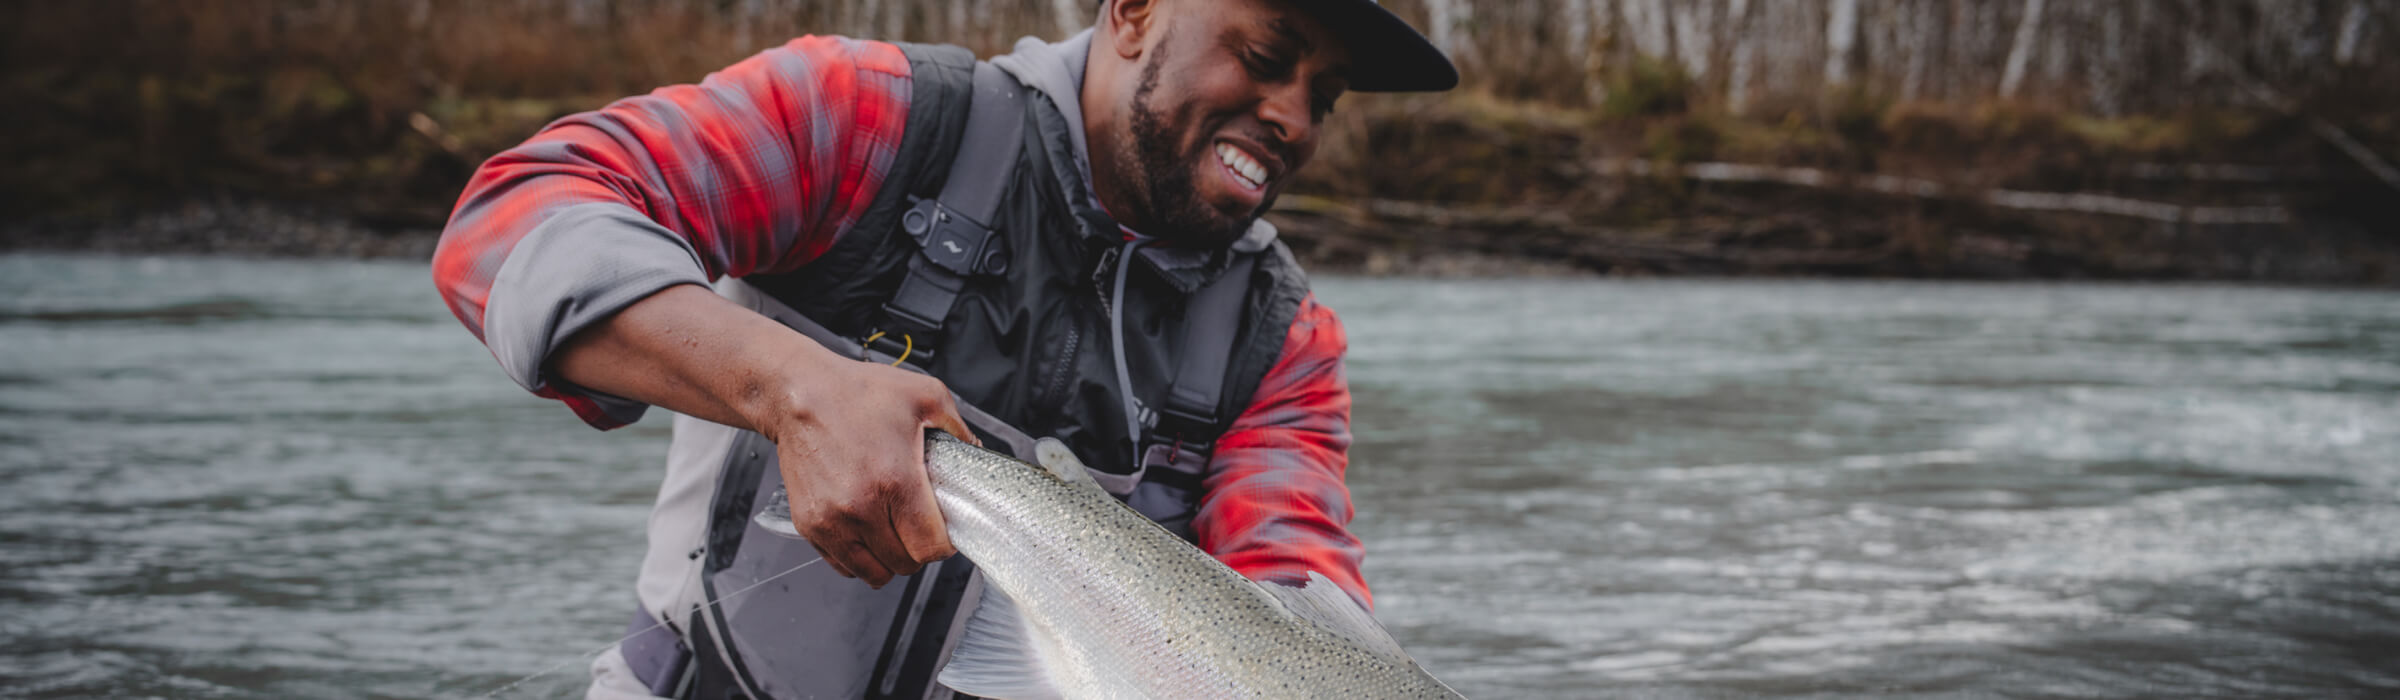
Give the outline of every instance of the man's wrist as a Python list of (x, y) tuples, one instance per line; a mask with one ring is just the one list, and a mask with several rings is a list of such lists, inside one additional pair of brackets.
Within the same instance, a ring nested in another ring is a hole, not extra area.
[(746, 362), (728, 406), (750, 423), (746, 427), (780, 442), (782, 437), (800, 432), (818, 423), (818, 408), (828, 394), (827, 388), (840, 384), (841, 358), (802, 335), (769, 320), (770, 329), (745, 345)]

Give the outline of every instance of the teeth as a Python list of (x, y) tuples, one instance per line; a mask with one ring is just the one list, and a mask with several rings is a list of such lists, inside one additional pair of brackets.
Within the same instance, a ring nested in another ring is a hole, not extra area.
[(1261, 165), (1241, 151), (1228, 144), (1220, 143), (1215, 149), (1221, 162), (1234, 171), (1251, 187), (1260, 187), (1266, 178), (1267, 172)]

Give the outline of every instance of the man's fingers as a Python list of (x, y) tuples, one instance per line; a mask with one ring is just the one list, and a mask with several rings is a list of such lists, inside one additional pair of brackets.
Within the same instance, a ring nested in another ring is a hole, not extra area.
[[(923, 564), (949, 557), (956, 552), (947, 535), (945, 522), (932, 487), (930, 472), (926, 471), (908, 497), (894, 504), (892, 512), (894, 529), (901, 539), (912, 559)], [(971, 431), (967, 430), (946, 391), (941, 406), (942, 412), (934, 416), (935, 426), (963, 439), (980, 445)], [(919, 442), (914, 464), (926, 466), (925, 443)]]
[(893, 575), (861, 539), (862, 529), (855, 524), (843, 527), (840, 523), (857, 521), (846, 518), (839, 518), (829, 521), (818, 521), (818, 526), (801, 530), (806, 538), (828, 565), (844, 576), (859, 579), (878, 587), (890, 579)]
[(940, 512), (930, 482), (919, 487), (913, 498), (896, 504), (892, 512), (892, 525), (908, 555), (915, 562), (921, 564), (942, 560), (954, 554), (956, 550), (947, 536), (945, 522)]
[(846, 578), (858, 578), (856, 574), (844, 564), (841, 559), (830, 554), (826, 548), (817, 545), (811, 540), (811, 545), (817, 552), (821, 561), (838, 574)]
[[(885, 520), (866, 527), (858, 533), (862, 547), (889, 576), (899, 576), (913, 573), (921, 567), (909, 555), (907, 550), (891, 527), (889, 521)], [(889, 504), (883, 504), (886, 509)]]
[(875, 587), (880, 587), (892, 579), (895, 575), (882, 564), (866, 545), (854, 538), (834, 547), (841, 555), (840, 560), (856, 573), (858, 578)]
[(946, 390), (942, 393), (937, 413), (929, 418), (930, 426), (943, 430), (963, 441), (976, 445), (981, 446), (980, 440), (968, 427), (957, 411), (954, 400)]

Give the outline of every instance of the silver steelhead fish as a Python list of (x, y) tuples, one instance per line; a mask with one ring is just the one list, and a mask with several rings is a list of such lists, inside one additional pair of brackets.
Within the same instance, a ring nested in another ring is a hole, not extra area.
[(928, 471), (952, 541), (986, 576), (987, 593), (939, 680), (955, 690), (990, 698), (1461, 698), (1459, 694), (1429, 675), (1345, 592), (1317, 573), (1304, 588), (1254, 583), (1108, 495), (1078, 466), (1043, 457), (1057, 472), (972, 446), (937, 431), (927, 439)]

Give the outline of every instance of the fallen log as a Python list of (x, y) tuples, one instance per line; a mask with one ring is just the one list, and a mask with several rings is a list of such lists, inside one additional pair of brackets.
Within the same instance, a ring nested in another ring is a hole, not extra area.
[(1664, 173), (1693, 180), (1738, 183), (1764, 183), (1823, 189), (1848, 189), (1919, 198), (1967, 201), (2008, 209), (2122, 216), (2165, 222), (2210, 225), (2289, 223), (2291, 213), (2282, 206), (2191, 206), (2093, 193), (2054, 193), (2002, 189), (1970, 190), (1928, 179), (1881, 174), (1848, 174), (1813, 168), (1714, 162), (1674, 164), (1635, 159), (1611, 159), (1594, 162), (1585, 168), (1590, 173), (1608, 176), (1654, 177)]

